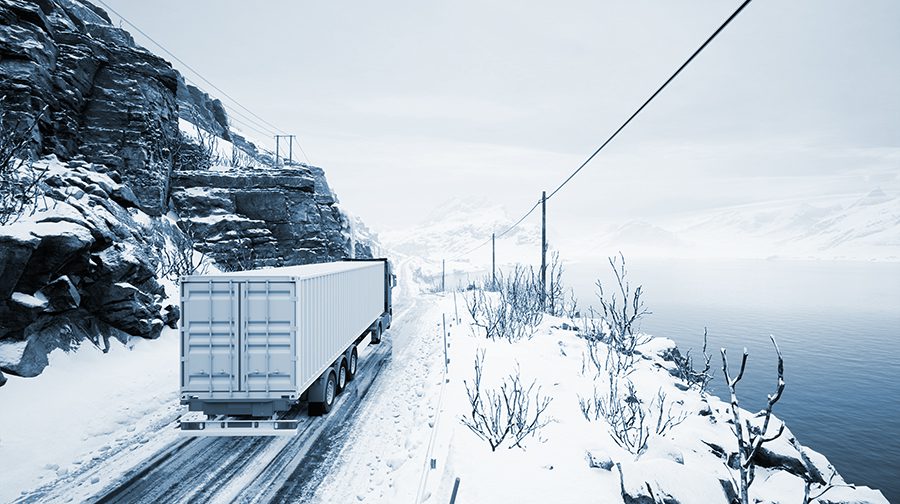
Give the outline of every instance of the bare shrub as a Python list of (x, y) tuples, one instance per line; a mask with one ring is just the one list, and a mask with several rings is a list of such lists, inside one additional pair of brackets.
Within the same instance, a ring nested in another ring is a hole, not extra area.
[(756, 414), (755, 418), (763, 418), (761, 426), (753, 425), (749, 419), (742, 419), (736, 390), (736, 386), (742, 378), (745, 370), (749, 352), (744, 348), (739, 372), (734, 378), (730, 377), (725, 349), (721, 348), (722, 366), (725, 380), (730, 392), (732, 414), (734, 426), (732, 431), (736, 438), (738, 446), (740, 481), (739, 487), (742, 504), (749, 504), (749, 487), (753, 481), (755, 473), (754, 459), (760, 448), (764, 443), (777, 439), (783, 432), (785, 424), (781, 423), (778, 430), (774, 435), (768, 436), (769, 423), (772, 415), (772, 409), (781, 397), (785, 386), (784, 375), (784, 367), (782, 355), (774, 337), (770, 336), (776, 352), (778, 361), (777, 368), (777, 383), (775, 392), (767, 396), (767, 407)]
[(577, 303), (575, 299), (574, 292), (571, 288), (566, 290), (562, 280), (564, 269), (560, 261), (558, 252), (554, 251), (551, 255), (550, 262), (547, 269), (548, 279), (546, 293), (545, 312), (553, 316), (574, 318), (577, 311)]
[(253, 161), (250, 155), (232, 143), (232, 152), (230, 157), (224, 164), (230, 167), (237, 168), (248, 167), (252, 165)]
[(182, 276), (207, 273), (210, 264), (206, 258), (195, 250), (195, 234), (190, 223), (185, 221), (182, 225), (182, 232), (173, 234), (170, 240), (163, 237), (158, 248), (160, 252), (160, 260), (157, 273), (158, 277), (176, 280)]
[(608, 295), (601, 281), (597, 280), (598, 296), (601, 307), (601, 316), (606, 323), (608, 343), (618, 352), (629, 356), (633, 355), (636, 347), (645, 342), (648, 338), (637, 331), (639, 322), (644, 316), (653, 313), (646, 309), (642, 297), (642, 285), (632, 291), (627, 276), (625, 258), (620, 252), (618, 260), (615, 256), (607, 258), (616, 279), (616, 284), (612, 293)]
[(674, 360), (676, 377), (684, 381), (688, 387), (696, 387), (701, 394), (705, 393), (710, 382), (712, 381), (711, 364), (712, 355), (707, 353), (708, 333), (707, 328), (704, 329), (702, 352), (703, 358), (703, 369), (695, 369), (691, 348), (682, 356), (677, 354)]
[(497, 294), (487, 294), (484, 289), (474, 289), (465, 299), (467, 307), (476, 327), (482, 329), (488, 339), (505, 339), (511, 343), (532, 336), (536, 327), (543, 319), (544, 314), (541, 308), (540, 282), (533, 269), (517, 265), (511, 274), (505, 276), (501, 271), (497, 276)]
[(176, 170), (207, 170), (214, 166), (227, 164), (227, 160), (222, 159), (218, 150), (218, 137), (213, 133), (203, 129), (194, 120), (195, 135), (192, 137), (179, 130), (174, 145), (168, 146), (173, 156), (173, 165)]
[(198, 169), (207, 169), (217, 165), (223, 164), (218, 151), (218, 137), (213, 133), (205, 130), (196, 125), (195, 126), (197, 138), (196, 139), (199, 149), (199, 160)]
[(464, 381), (471, 410), (470, 415), (461, 417), (460, 421), (477, 436), (488, 443), (493, 452), (506, 441), (509, 448), (517, 447), (524, 449), (523, 442), (526, 438), (534, 436), (553, 419), (544, 414), (552, 401), (550, 397), (541, 395), (540, 387), (533, 381), (527, 386), (523, 385), (518, 367), (503, 380), (499, 388), (482, 388), (482, 374), (484, 366), (484, 350), (476, 354), (474, 366), (475, 376), (472, 384)]
[[(17, 120), (11, 124), (10, 117), (0, 105), (0, 225), (14, 223), (31, 209), (32, 214), (37, 208), (37, 200), (42, 193), (40, 184), (48, 170), (38, 170), (34, 166), (29, 149), (33, 134), (40, 119), (47, 109), (46, 105), (36, 116), (25, 121)], [(5, 96), (0, 101), (5, 101)]]
[(632, 381), (611, 371), (607, 376), (607, 389), (602, 392), (595, 387), (591, 398), (579, 397), (579, 406), (585, 418), (590, 421), (604, 420), (609, 426), (609, 432), (614, 441), (623, 448), (636, 455), (646, 450), (651, 435), (664, 436), (673, 428), (683, 422), (688, 417), (683, 411), (676, 414), (672, 411), (674, 405), (660, 388), (652, 401), (647, 405), (638, 397), (636, 389)]
[(814, 501), (822, 497), (829, 491), (835, 488), (844, 487), (854, 489), (857, 487), (851, 484), (840, 484), (834, 483), (834, 479), (838, 473), (832, 468), (831, 474), (826, 482), (822, 483), (818, 483), (808, 480), (805, 483), (803, 504), (810, 504)]

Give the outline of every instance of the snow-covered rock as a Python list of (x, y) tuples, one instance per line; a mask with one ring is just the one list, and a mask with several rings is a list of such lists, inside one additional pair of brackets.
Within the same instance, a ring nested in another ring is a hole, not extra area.
[(48, 363), (47, 355), (55, 349), (72, 350), (86, 340), (105, 348), (109, 337), (125, 340), (132, 336), (156, 338), (164, 323), (161, 313), (164, 290), (157, 278), (158, 259), (148, 254), (164, 231), (138, 208), (127, 209), (111, 199), (110, 195), (123, 192), (123, 186), (107, 174), (96, 171), (97, 166), (82, 162), (62, 163), (52, 156), (35, 163), (36, 168), (47, 173), (41, 185), (41, 206), (11, 225), (0, 226), (0, 342), (7, 348), (6, 357), (0, 365), (5, 373), (31, 377), (40, 373)]

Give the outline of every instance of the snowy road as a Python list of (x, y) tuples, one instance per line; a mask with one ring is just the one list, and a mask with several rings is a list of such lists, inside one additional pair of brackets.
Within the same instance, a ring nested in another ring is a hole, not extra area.
[[(298, 435), (287, 438), (241, 437), (220, 438), (214, 437), (193, 438), (176, 436), (153, 454), (137, 464), (98, 493), (78, 497), (88, 501), (103, 502), (179, 502), (196, 501), (221, 502), (268, 502), (272, 500), (266, 490), (289, 482), (298, 472), (299, 466), (309, 471), (310, 463), (322, 462), (313, 452), (323, 449), (319, 439), (324, 432), (340, 432), (367, 393), (384, 363), (391, 358), (391, 340), (387, 338), (379, 345), (361, 349), (359, 375), (339, 397), (332, 412), (328, 416), (313, 418), (306, 416), (305, 405), (290, 412), (302, 421)], [(111, 455), (108, 460), (93, 460), (90, 470), (59, 483), (47, 485), (20, 498), (20, 502), (43, 502), (66, 501), (79, 493), (73, 488), (85, 481), (92, 481), (104, 472), (113, 471), (119, 461), (117, 455)], [(177, 425), (173, 420), (159, 426), (159, 437), (170, 438)], [(402, 319), (394, 326), (403, 329)]]
[[(333, 410), (325, 417), (309, 418), (303, 404), (288, 415), (302, 420), (298, 435), (286, 438), (244, 437), (180, 437), (176, 428), (181, 408), (170, 405), (158, 411), (153, 421), (129, 431), (129, 439), (76, 463), (76, 469), (19, 496), (16, 502), (314, 502), (360, 501), (370, 494), (374, 501), (386, 501), (402, 487), (403, 494), (415, 493), (430, 424), (434, 418), (433, 392), (440, 388), (439, 327), (441, 316), (437, 296), (422, 295), (416, 286), (402, 281), (395, 294), (395, 321), (380, 345), (360, 344), (360, 372), (339, 397)], [(404, 264), (400, 264), (399, 278), (412, 278), (413, 272)], [(412, 484), (394, 483), (399, 473)]]

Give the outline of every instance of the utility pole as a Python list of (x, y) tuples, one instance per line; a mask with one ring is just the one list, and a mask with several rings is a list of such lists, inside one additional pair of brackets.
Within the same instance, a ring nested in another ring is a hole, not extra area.
[(495, 242), (496, 234), (492, 232), (492, 290), (496, 289), (496, 249)]
[(546, 301), (546, 256), (547, 248), (546, 225), (546, 191), (542, 191), (542, 240), (541, 263), (541, 304), (542, 308), (545, 307)]
[(274, 168), (277, 168), (279, 164), (280, 147), (279, 145), (280, 135), (275, 134), (275, 139), (276, 143), (275, 160), (275, 164)]
[(293, 164), (292, 153), (292, 146), (295, 135), (274, 135), (276, 143), (275, 164), (277, 168), (279, 163), (280, 153), (280, 139), (285, 137), (288, 141), (289, 151), (289, 158), (288, 163), (289, 165)]
[(442, 259), (442, 267), (441, 288), (441, 292), (445, 292), (445, 261), (446, 260)]

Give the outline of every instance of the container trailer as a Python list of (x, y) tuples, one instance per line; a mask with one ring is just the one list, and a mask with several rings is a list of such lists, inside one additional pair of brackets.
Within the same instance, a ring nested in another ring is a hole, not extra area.
[(391, 292), (397, 280), (387, 259), (353, 260), (238, 272), (185, 276), (180, 281), (181, 307), (181, 403), (208, 416), (202, 421), (182, 421), (182, 431), (215, 431), (202, 434), (232, 435), (231, 431), (282, 431), (286, 434), (297, 427), (297, 421), (278, 419), (279, 415), (303, 401), (307, 402), (309, 415), (321, 415), (329, 412), (337, 395), (356, 374), (358, 363), (357, 345), (369, 335), (372, 344), (380, 343), (384, 331), (390, 327), (392, 318)]

